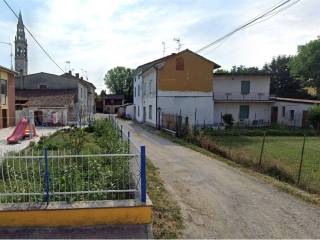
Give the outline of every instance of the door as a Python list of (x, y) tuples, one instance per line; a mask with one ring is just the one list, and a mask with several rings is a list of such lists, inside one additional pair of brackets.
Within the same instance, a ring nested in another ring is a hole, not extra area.
[(309, 124), (308, 121), (308, 111), (304, 110), (302, 114), (302, 126), (303, 128), (307, 128)]
[(271, 122), (272, 124), (276, 124), (278, 119), (278, 107), (272, 107), (271, 110)]
[(134, 106), (134, 113), (133, 120), (136, 120), (136, 106)]
[(8, 122), (7, 114), (7, 110), (6, 109), (2, 109), (2, 124), (3, 128), (7, 128), (8, 127), (7, 120)]
[(35, 124), (37, 126), (41, 126), (43, 123), (43, 112), (41, 111), (36, 111), (34, 112)]
[(143, 122), (147, 121), (146, 120), (146, 107), (143, 107)]

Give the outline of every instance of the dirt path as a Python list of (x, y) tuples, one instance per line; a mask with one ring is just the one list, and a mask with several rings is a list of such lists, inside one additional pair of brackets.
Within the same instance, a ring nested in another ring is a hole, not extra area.
[(186, 227), (184, 231), (184, 238), (320, 238), (320, 208), (308, 204), (292, 196), (278, 190), (272, 186), (252, 176), (246, 174), (237, 169), (192, 150), (176, 144), (143, 129), (137, 125), (127, 121), (122, 123), (131, 133), (137, 143), (146, 145), (147, 155), (160, 170), (160, 175), (163, 179), (168, 189), (179, 202), (181, 207)]

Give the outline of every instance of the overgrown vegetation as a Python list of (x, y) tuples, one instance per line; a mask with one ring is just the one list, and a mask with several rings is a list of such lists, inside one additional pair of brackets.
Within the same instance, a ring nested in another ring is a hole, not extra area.
[(148, 183), (147, 188), (149, 196), (153, 203), (153, 234), (154, 238), (159, 239), (172, 239), (181, 238), (181, 234), (183, 227), (183, 221), (180, 209), (176, 201), (174, 201), (166, 189), (163, 182), (160, 178), (159, 174), (159, 170), (149, 161), (147, 161), (147, 181)]
[[(221, 156), (232, 160), (245, 166), (257, 169), (280, 180), (292, 183), (299, 183), (299, 186), (312, 192), (320, 193), (320, 164), (319, 160), (320, 152), (320, 136), (312, 136), (306, 137), (305, 145), (303, 148), (303, 141), (304, 137), (300, 133), (295, 136), (287, 136), (282, 132), (283, 136), (273, 136), (277, 133), (270, 129), (268, 133), (262, 130), (239, 129), (213, 130), (205, 129), (198, 132), (190, 133), (184, 137), (185, 140)], [(266, 133), (265, 142), (263, 142), (265, 132)]]
[[(51, 192), (50, 201), (68, 201), (66, 202), (85, 200), (122, 199), (132, 198), (134, 195), (127, 193), (96, 193), (98, 192), (62, 195), (57, 194), (61, 192), (97, 191), (108, 190), (121, 190), (130, 189), (133, 183), (129, 173), (129, 157), (122, 156), (108, 157), (101, 156), (85, 157), (80, 155), (87, 154), (116, 153), (128, 153), (128, 147), (127, 142), (123, 141), (119, 137), (117, 132), (113, 127), (111, 121), (105, 120), (101, 120), (96, 122), (93, 126), (83, 129), (76, 128), (59, 131), (47, 138), (42, 137), (38, 144), (31, 144), (28, 150), (21, 155), (34, 156), (31, 158), (24, 158), (19, 154), (11, 155), (2, 161), (0, 176), (0, 191), (6, 193), (25, 193), (24, 195), (17, 195), (13, 197), (3, 197), (0, 202), (41, 202), (43, 199), (43, 194), (48, 186)], [(49, 186), (46, 185), (45, 171), (48, 167), (49, 179)], [(47, 167), (44, 155), (44, 149), (48, 149), (48, 156)], [(80, 154), (77, 158), (71, 155)], [(38, 193), (38, 195), (30, 194), (26, 193)]]

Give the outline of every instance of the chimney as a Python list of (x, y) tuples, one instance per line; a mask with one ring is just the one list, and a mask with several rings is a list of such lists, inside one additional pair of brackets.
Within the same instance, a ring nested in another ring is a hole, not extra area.
[(79, 73), (77, 73), (75, 74), (76, 78), (79, 78)]
[(72, 75), (72, 71), (70, 69), (68, 73), (70, 74), (68, 75)]
[(83, 77), (79, 78), (82, 80), (83, 80)]

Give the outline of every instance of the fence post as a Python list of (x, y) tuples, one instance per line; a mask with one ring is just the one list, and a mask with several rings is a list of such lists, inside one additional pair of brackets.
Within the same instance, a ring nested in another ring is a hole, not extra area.
[(145, 146), (140, 146), (140, 169), (141, 187), (141, 194), (140, 199), (142, 203), (146, 203), (146, 161), (145, 150)]
[(128, 131), (128, 141), (127, 139), (128, 143), (128, 153), (130, 153), (130, 131)]
[(306, 135), (304, 134), (302, 149), (300, 162), (299, 169), (297, 184), (299, 185), (301, 176), (302, 167), (304, 154), (305, 144), (306, 139)]
[(120, 134), (121, 140), (123, 137), (123, 127), (124, 126), (120, 125)]
[(45, 201), (47, 204), (48, 206), (49, 202), (49, 175), (48, 158), (48, 151), (46, 147), (44, 150), (45, 169), (44, 181), (45, 185)]
[(265, 140), (266, 136), (266, 132), (264, 132), (263, 140), (262, 143), (260, 155), (259, 162), (259, 170), (261, 168), (262, 160), (263, 153), (264, 149)]

